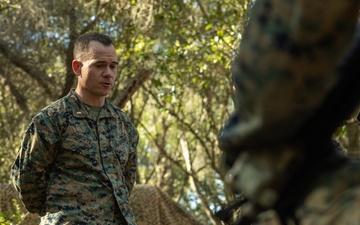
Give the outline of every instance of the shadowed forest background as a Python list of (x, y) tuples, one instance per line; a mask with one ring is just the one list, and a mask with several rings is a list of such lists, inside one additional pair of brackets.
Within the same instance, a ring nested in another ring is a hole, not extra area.
[[(92, 31), (102, 32), (110, 36), (114, 41), (119, 58), (119, 66), (117, 80), (109, 99), (125, 111), (133, 121), (141, 135), (138, 149), (139, 163), (137, 183), (151, 184), (159, 187), (176, 201), (206, 224), (220, 224), (215, 218), (214, 213), (221, 205), (234, 199), (234, 195), (223, 181), (223, 175), (219, 162), (221, 152), (218, 147), (217, 137), (222, 126), (233, 110), (231, 78), (229, 66), (234, 53), (241, 40), (241, 34), (248, 19), (252, 0), (124, 0), (0, 0), (0, 183), (9, 183), (10, 166), (14, 159), (24, 132), (32, 117), (40, 110), (48, 104), (67, 94), (77, 84), (71, 68), (72, 51), (75, 40), (81, 34)], [(360, 136), (358, 124), (350, 119), (335, 135), (349, 155), (359, 157)]]

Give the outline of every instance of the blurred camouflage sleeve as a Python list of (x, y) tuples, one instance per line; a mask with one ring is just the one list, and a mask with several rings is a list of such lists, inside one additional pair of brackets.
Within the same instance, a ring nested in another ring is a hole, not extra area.
[(137, 168), (137, 159), (138, 161), (137, 152), (137, 148), (139, 140), (139, 135), (135, 127), (131, 121), (126, 122), (126, 127), (128, 131), (130, 148), (129, 146), (129, 157), (127, 162), (125, 166), (124, 177), (125, 175), (125, 183), (130, 193), (133, 188), (134, 185), (136, 180)]
[(320, 0), (316, 1), (310, 0), (290, 0), (286, 1), (270, 0), (257, 0), (254, 5), (247, 29), (243, 33), (241, 43), (232, 64), (233, 83), (235, 88), (235, 95), (234, 99), (237, 117), (241, 118), (241, 122), (227, 129), (224, 137), (228, 143), (232, 141), (233, 145), (263, 143), (269, 140), (276, 140), (285, 138), (295, 133), (299, 128), (321, 104), (325, 97), (332, 89), (338, 80), (337, 67), (348, 48), (354, 33), (359, 11), (359, 0)]
[(18, 154), (11, 168), (11, 178), (14, 185), (19, 194), (20, 198), (29, 212), (34, 213), (40, 213), (42, 209), (45, 199), (48, 177), (49, 171), (53, 162), (56, 152), (56, 142), (58, 139), (55, 132), (51, 127), (49, 130), (49, 124), (45, 119), (40, 116), (34, 118), (27, 129), (18, 152)]

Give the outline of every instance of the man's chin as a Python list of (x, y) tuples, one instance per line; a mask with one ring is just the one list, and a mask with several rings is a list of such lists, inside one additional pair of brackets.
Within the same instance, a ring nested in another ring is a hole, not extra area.
[(102, 92), (101, 91), (101, 95), (104, 97), (106, 97), (111, 93), (111, 89), (107, 90), (106, 90)]

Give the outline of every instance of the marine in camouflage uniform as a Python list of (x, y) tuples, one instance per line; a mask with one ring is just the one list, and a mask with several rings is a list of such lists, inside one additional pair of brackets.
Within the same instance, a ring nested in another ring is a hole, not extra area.
[(331, 140), (333, 132), (353, 112), (360, 101), (359, 92), (360, 88), (359, 69), (360, 56), (359, 39), (355, 34), (356, 26), (359, 10), (359, 0), (317, 0), (257, 0), (252, 9), (250, 20), (232, 65), (233, 83), (235, 87), (235, 112), (224, 127), (219, 139), (221, 149), (224, 151), (224, 167), (227, 171), (227, 182), (232, 186), (234, 191), (243, 194), (247, 200), (245, 211), (237, 224), (268, 224), (264, 211), (269, 210), (277, 215), (279, 223), (286, 224), (318, 225), (343, 224), (360, 224), (360, 165), (358, 160), (348, 158), (336, 150)]
[[(95, 224), (99, 225), (110, 224), (136, 224), (132, 210), (129, 205), (129, 197), (136, 178), (137, 160), (136, 149), (139, 137), (136, 128), (124, 112), (104, 98), (102, 107), (94, 107), (84, 103), (76, 90), (71, 90), (68, 95), (44, 108), (32, 120), (25, 134), (17, 157), (12, 167), (12, 180), (28, 212), (40, 214), (41, 218), (41, 224)], [(99, 42), (91, 40), (88, 46), (93, 50), (90, 61), (83, 60), (76, 73), (80, 72), (79, 79), (85, 79), (85, 69), (89, 69), (94, 86), (104, 93), (108, 92), (115, 76), (116, 65), (116, 55), (112, 45), (106, 46)], [(110, 58), (107, 52), (107, 48), (111, 49)], [(97, 75), (101, 82), (94, 82)], [(91, 66), (85, 68), (86, 62)]]

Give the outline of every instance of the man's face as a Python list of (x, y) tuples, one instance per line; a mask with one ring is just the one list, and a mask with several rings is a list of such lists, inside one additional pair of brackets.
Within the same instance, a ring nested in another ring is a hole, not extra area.
[(106, 46), (99, 42), (95, 41), (90, 41), (89, 46), (88, 53), (84, 54), (82, 58), (78, 60), (79, 66), (80, 74), (78, 74), (78, 87), (77, 87), (84, 97), (92, 99), (101, 98), (108, 95), (113, 87), (117, 70), (118, 63), (115, 49), (113, 45)]

